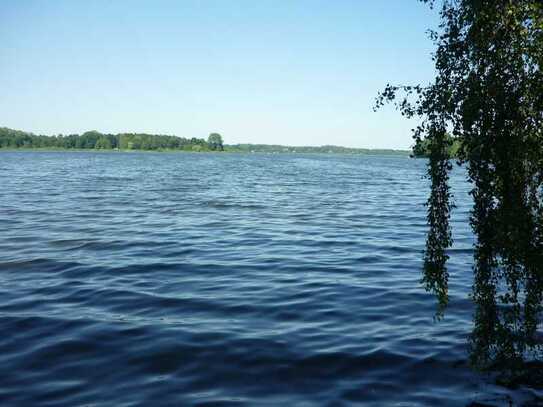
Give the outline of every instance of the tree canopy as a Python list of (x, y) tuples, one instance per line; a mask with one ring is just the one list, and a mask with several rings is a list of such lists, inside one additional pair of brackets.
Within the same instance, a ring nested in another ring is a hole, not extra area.
[(217, 133), (211, 133), (208, 138), (207, 142), (210, 148), (213, 150), (223, 151), (224, 149), (223, 144), (223, 140), (221, 135)]
[(103, 134), (97, 131), (89, 131), (82, 134), (47, 136), (35, 134), (7, 128), (0, 128), (0, 148), (49, 148), (72, 149), (99, 149), (106, 150), (110, 149), (133, 150), (174, 150), (201, 151), (222, 150), (222, 137), (219, 148), (215, 141), (211, 143), (199, 138), (186, 138), (169, 135), (161, 135), (137, 133)]
[[(472, 297), (476, 307), (470, 345), (472, 361), (480, 367), (498, 366), (511, 371), (520, 371), (527, 360), (540, 358), (542, 345), (537, 333), (541, 323), (543, 284), (543, 72), (543, 2), (539, 0), (446, 0), (441, 3), (441, 23), (437, 32), (429, 32), (437, 47), (433, 57), (437, 73), (434, 81), (427, 86), (387, 86), (377, 99), (377, 107), (393, 100), (404, 116), (421, 118), (421, 124), (413, 131), (416, 143), (424, 142), (429, 153), (428, 175), (431, 180), (431, 190), (428, 202), (429, 229), (424, 257), (423, 282), (428, 290), (436, 294), (441, 312), (448, 303), (448, 250), (452, 243), (449, 215), (453, 207), (448, 180), (451, 163), (449, 133), (459, 144), (456, 161), (466, 165), (474, 203), (470, 220), (476, 239), (474, 250), (474, 280)], [(420, 0), (434, 6), (434, 0)]]

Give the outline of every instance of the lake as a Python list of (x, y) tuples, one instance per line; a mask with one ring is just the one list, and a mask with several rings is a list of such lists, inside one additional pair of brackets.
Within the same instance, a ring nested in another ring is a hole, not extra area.
[(424, 175), (426, 162), (402, 157), (333, 155), (46, 152), (2, 152), (0, 162), (0, 405), (90, 405), (307, 406), (392, 405), (465, 406), (475, 402), (490, 405), (534, 403), (543, 393), (526, 388), (510, 390), (495, 385), (491, 377), (472, 372), (467, 363), (467, 343), (473, 310), (468, 296), (471, 289), (472, 235), (468, 223), (470, 200), (463, 170), (455, 168), (452, 179), (456, 200), (453, 222), (455, 244), (451, 252), (451, 303), (443, 321), (434, 321), (435, 299), (419, 285), (426, 228), (424, 203), (429, 190)]

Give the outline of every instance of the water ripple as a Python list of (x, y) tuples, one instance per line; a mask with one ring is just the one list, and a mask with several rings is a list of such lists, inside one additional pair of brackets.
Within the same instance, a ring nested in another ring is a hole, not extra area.
[(453, 220), (455, 239), (451, 264), (451, 308), (443, 322), (434, 322), (435, 301), (419, 286), (422, 253), (426, 228), (424, 206), (427, 190), (423, 161), (389, 157), (314, 155), (40, 153), (9, 152), (0, 154), (2, 183), (0, 198), (0, 330), (0, 399), (3, 405), (189, 405), (208, 406), (416, 405), (441, 406), (537, 404), (543, 395), (535, 389), (521, 388), (514, 391), (495, 386), (490, 378), (472, 372), (467, 365), (466, 340), (471, 328), (472, 307), (468, 297), (471, 284), (472, 235), (467, 225), (470, 203), (462, 169), (455, 170), (453, 181), (457, 207)]

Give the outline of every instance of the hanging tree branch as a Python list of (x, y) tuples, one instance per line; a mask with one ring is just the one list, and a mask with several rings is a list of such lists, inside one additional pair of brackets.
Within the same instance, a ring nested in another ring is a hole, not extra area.
[[(441, 21), (438, 32), (429, 32), (437, 48), (433, 57), (437, 73), (435, 80), (428, 86), (388, 86), (377, 96), (376, 109), (391, 101), (407, 117), (420, 117), (423, 123), (413, 131), (416, 142), (426, 141), (429, 152), (428, 175), (431, 181), (431, 190), (428, 202), (428, 219), (429, 229), (424, 256), (424, 272), (422, 281), (427, 289), (437, 295), (440, 313), (445, 309), (448, 294), (447, 249), (452, 243), (449, 223), (451, 194), (448, 183), (451, 166), (448, 152), (449, 134), (461, 144), (456, 159), (466, 166), (474, 204), (469, 221), (477, 238), (474, 250), (474, 281), (472, 297), (476, 307), (470, 345), (472, 361), (479, 367), (499, 366), (504, 370), (519, 372), (528, 356), (537, 359), (542, 346), (536, 334), (541, 326), (543, 291), (543, 105), (543, 2), (539, 0), (444, 0), (440, 12)], [(420, 0), (434, 7), (437, 1)]]

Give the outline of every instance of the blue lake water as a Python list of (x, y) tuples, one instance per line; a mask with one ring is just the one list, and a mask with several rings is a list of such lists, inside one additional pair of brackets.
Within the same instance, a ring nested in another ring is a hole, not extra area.
[(0, 154), (0, 404), (21, 406), (132, 405), (284, 406), (415, 405), (464, 406), (474, 402), (501, 406), (541, 402), (542, 393), (526, 388), (510, 390), (494, 385), (490, 377), (472, 372), (467, 365), (466, 339), (471, 329), (471, 234), (468, 223), (470, 200), (461, 168), (452, 174), (457, 207), (453, 218), (455, 245), (451, 254), (451, 303), (444, 320), (434, 322), (435, 301), (419, 284), (425, 233), (425, 201), (429, 186), (423, 178), (426, 161), (395, 157), (327, 155), (5, 152)]

